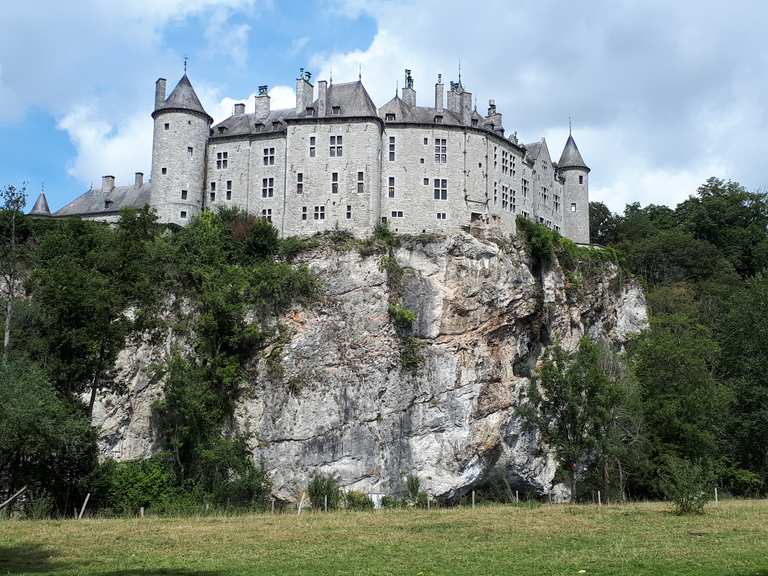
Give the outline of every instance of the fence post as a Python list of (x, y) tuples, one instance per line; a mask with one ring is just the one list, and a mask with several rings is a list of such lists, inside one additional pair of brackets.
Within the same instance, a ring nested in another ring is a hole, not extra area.
[(718, 490), (716, 486), (715, 485), (714, 492), (714, 497), (715, 505), (718, 505)]
[(601, 493), (599, 489), (597, 492), (598, 505), (599, 507), (602, 505), (601, 498)]
[(91, 493), (90, 495), (90, 491), (86, 496), (79, 514), (78, 519), (82, 519), (84, 513), (89, 500)]
[(144, 518), (144, 507), (142, 507), (144, 506), (140, 507), (140, 517), (143, 518)]
[(517, 489), (515, 492), (515, 500), (516, 504), (519, 504), (519, 492)]
[(328, 506), (327, 495), (328, 494), (324, 495), (324, 511), (327, 512), (328, 510)]
[(273, 514), (274, 516), (275, 510), (275, 500), (273, 496), (271, 499), (271, 514)]
[(304, 500), (304, 492), (302, 492), (300, 500), (298, 507), (297, 515), (300, 515), (301, 513)]
[(475, 507), (475, 492), (473, 489), (472, 494), (472, 508), (474, 511)]
[(427, 506), (428, 512), (430, 509), (430, 496), (431, 495), (427, 494)]

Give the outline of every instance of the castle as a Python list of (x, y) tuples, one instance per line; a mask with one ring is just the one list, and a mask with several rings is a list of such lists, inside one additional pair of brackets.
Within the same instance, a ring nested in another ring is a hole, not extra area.
[(233, 206), (270, 220), (283, 236), (304, 235), (331, 229), (347, 230), (360, 238), (369, 235), (377, 223), (386, 221), (391, 229), (401, 233), (448, 233), (478, 227), (514, 233), (516, 216), (534, 219), (578, 243), (589, 243), (588, 169), (571, 134), (557, 163), (552, 161), (545, 139), (531, 144), (519, 143), (516, 134), (506, 137), (501, 115), (492, 99), (484, 117), (473, 106), (472, 94), (459, 82), (451, 82), (446, 93), (440, 75), (435, 85), (433, 107), (418, 106), (411, 72), (406, 69), (403, 90), (378, 110), (361, 81), (337, 84), (323, 80), (313, 86), (310, 73), (301, 71), (296, 81), (295, 108), (272, 110), (267, 86), (260, 86), (251, 112), (244, 103), (235, 104), (233, 115), (216, 125), (201, 104), (186, 73), (167, 97), (165, 78), (156, 81), (151, 178), (147, 183), (139, 172), (132, 185), (117, 187), (113, 176), (103, 176), (101, 188), (89, 190), (51, 215), (44, 195), (40, 195), (32, 211), (33, 215), (116, 221), (122, 208), (152, 206), (161, 222), (184, 225), (203, 210)]

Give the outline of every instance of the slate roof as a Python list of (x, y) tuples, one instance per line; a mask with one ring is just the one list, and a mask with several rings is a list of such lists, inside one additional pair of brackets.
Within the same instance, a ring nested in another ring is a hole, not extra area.
[[(337, 84), (331, 84), (327, 90), (327, 99), (326, 116), (330, 116), (332, 109), (336, 106), (340, 107), (340, 116), (377, 116), (377, 111), (376, 107), (365, 88), (360, 80), (352, 82)], [(317, 101), (314, 102), (315, 110), (317, 110)]]
[(166, 99), (157, 109), (157, 111), (167, 109), (178, 109), (194, 111), (208, 116), (194, 90), (188, 77), (185, 73), (169, 96)]
[(561, 155), (558, 165), (561, 169), (566, 168), (580, 168), (589, 170), (583, 159), (573, 138), (570, 134)]
[(540, 141), (524, 145), (526, 149), (526, 159), (534, 161), (538, 158), (541, 152), (543, 144), (543, 141)]
[(36, 201), (32, 209), (29, 213), (30, 215), (41, 216), (49, 216), (51, 215), (47, 199), (44, 193), (45, 192), (41, 192)]
[(386, 119), (386, 114), (395, 114), (395, 118), (394, 122), (401, 123), (410, 123), (435, 124), (435, 116), (442, 116), (442, 124), (448, 125), (463, 126), (462, 118), (445, 108), (440, 110), (430, 107), (410, 106), (397, 95), (388, 102), (383, 105), (379, 110), (379, 115), (382, 119)]
[[(122, 208), (134, 208), (139, 209), (150, 203), (151, 183), (145, 183), (140, 187), (132, 186), (117, 186), (106, 196), (101, 189), (96, 190), (92, 188), (55, 212), (54, 216), (74, 216), (104, 214), (119, 212)], [(111, 202), (108, 206), (107, 201)]]

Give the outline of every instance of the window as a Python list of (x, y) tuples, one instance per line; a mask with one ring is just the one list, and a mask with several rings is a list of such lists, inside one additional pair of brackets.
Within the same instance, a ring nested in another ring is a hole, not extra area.
[(333, 171), (332, 175), (331, 186), (331, 192), (335, 194), (336, 193), (338, 193), (339, 187), (338, 177), (338, 173)]
[(437, 212), (436, 215), (437, 220), (446, 220), (447, 218), (447, 216), (445, 212)]
[(302, 194), (303, 192), (303, 173), (297, 173), (296, 192), (298, 194)]
[(441, 163), (446, 163), (447, 159), (446, 150), (447, 150), (446, 139), (436, 138), (434, 147), (435, 157), (435, 161)]
[(443, 116), (441, 115), (436, 115), (434, 118), (434, 122), (437, 124), (442, 124), (443, 120)]
[(181, 198), (182, 200), (186, 200), (187, 199), (188, 191), (186, 190), (181, 190)]
[(273, 209), (270, 208), (266, 209), (262, 209), (262, 218), (270, 222), (272, 222), (272, 210)]
[(402, 218), (403, 216), (403, 212), (401, 211), (391, 211), (391, 217), (394, 218)]
[(429, 184), (429, 178), (424, 178), (423, 181), (423, 185), (428, 186)]
[(164, 126), (164, 130), (169, 130), (170, 126), (170, 124), (169, 123), (165, 123)]
[(434, 179), (434, 200), (447, 200), (447, 179)]
[(560, 206), (560, 199), (559, 195), (554, 195), (554, 208), (555, 212), (559, 212)]
[(218, 152), (217, 155), (216, 165), (217, 169), (226, 169), (228, 166), (228, 152)]
[(528, 197), (528, 189), (529, 184), (528, 180), (524, 179), (522, 179), (522, 187), (523, 197), (526, 198)]
[(193, 147), (187, 147), (187, 151), (189, 159), (193, 158), (193, 155), (194, 151)]
[(232, 182), (233, 181), (229, 180), (226, 183), (226, 198), (227, 200), (231, 200), (232, 196)]
[(546, 202), (548, 198), (548, 191), (546, 187), (542, 187), (542, 198), (544, 202)]
[(216, 190), (216, 182), (211, 182), (210, 185), (210, 190), (213, 192), (217, 191)]
[(161, 173), (162, 175), (166, 175), (167, 173), (167, 169), (168, 168), (165, 167), (161, 168)]
[(339, 106), (332, 106), (332, 115), (337, 116), (341, 114), (341, 107)]
[(583, 175), (579, 175), (579, 184), (583, 184), (583, 179), (584, 179)]
[(571, 212), (576, 212), (576, 203), (571, 203), (571, 207), (570, 208)]
[(275, 148), (271, 147), (272, 148), (263, 148), (263, 165), (274, 165), (275, 157)]
[(427, 144), (428, 146), (429, 140), (426, 136), (423, 140), (423, 144), (426, 146)]
[(477, 127), (478, 125), (478, 119), (472, 119), (471, 124), (473, 127)]
[(314, 220), (324, 220), (325, 218), (325, 206), (314, 206)]
[(314, 136), (310, 136), (309, 141), (309, 157), (315, 157), (316, 155), (316, 137)]
[(347, 205), (346, 208), (346, 217), (347, 219), (351, 219), (352, 217), (352, 207), (351, 205)]
[(359, 193), (363, 193), (364, 191), (364, 172), (359, 171), (357, 174), (357, 192)]
[(390, 135), (389, 140), (389, 161), (394, 161), (395, 159), (395, 137)]
[(395, 196), (395, 177), (391, 175), (388, 179), (388, 197), (390, 198), (394, 198)]
[(329, 155), (332, 157), (340, 157), (343, 155), (342, 146), (342, 135), (331, 135), (330, 140)]
[(187, 212), (182, 210), (181, 212), (180, 210), (180, 216), (182, 219), (186, 219), (187, 217)]
[(306, 206), (302, 206), (301, 217), (302, 220), (305, 221), (307, 220), (307, 208)]
[(271, 177), (267, 178), (263, 178), (262, 183), (262, 198), (269, 198), (273, 197), (274, 193), (274, 178)]
[(424, 158), (420, 158), (420, 164), (424, 164)]
[(395, 114), (393, 113), (386, 113), (385, 116), (385, 121), (395, 121)]
[(210, 193), (210, 200), (211, 202), (215, 201), (216, 197), (216, 193), (213, 191), (211, 192)]

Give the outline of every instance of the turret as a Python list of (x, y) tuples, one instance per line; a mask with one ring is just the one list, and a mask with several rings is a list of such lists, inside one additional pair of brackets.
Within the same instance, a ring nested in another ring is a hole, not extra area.
[(203, 108), (186, 74), (185, 74), (168, 97), (164, 99), (165, 81), (161, 79), (157, 81), (155, 109), (152, 114), (154, 122), (150, 204), (156, 211), (161, 222), (186, 225), (203, 208), (206, 147), (212, 119)]
[(590, 169), (585, 163), (571, 134), (570, 133), (558, 163), (558, 169), (565, 180), (563, 201), (564, 209), (564, 231), (566, 236), (577, 243), (590, 244), (589, 227), (589, 206), (588, 177)]
[(39, 217), (50, 217), (51, 214), (45, 193), (41, 191), (32, 209), (29, 213), (30, 216)]

